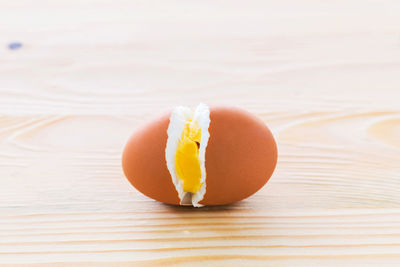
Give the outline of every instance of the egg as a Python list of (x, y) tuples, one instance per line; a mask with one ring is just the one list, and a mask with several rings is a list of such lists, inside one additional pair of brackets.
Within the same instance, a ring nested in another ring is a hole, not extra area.
[(122, 165), (125, 175), (129, 181), (138, 191), (151, 198), (164, 203), (178, 205), (190, 205), (196, 207), (207, 205), (224, 205), (242, 200), (252, 195), (264, 186), (271, 176), (275, 168), (277, 160), (277, 147), (274, 137), (263, 121), (254, 115), (244, 110), (234, 107), (209, 107), (201, 102), (195, 109), (182, 106), (175, 107), (172, 111), (149, 123), (142, 127), (132, 135), (125, 146), (122, 157)]

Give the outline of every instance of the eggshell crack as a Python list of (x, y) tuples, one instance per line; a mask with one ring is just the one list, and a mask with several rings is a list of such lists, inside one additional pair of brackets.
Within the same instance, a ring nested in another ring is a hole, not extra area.
[[(200, 103), (194, 111), (188, 107), (180, 106), (174, 108), (170, 116), (170, 120), (167, 132), (168, 137), (165, 152), (166, 163), (171, 176), (172, 181), (175, 187), (179, 197), (181, 205), (192, 205), (195, 207), (202, 207), (199, 203), (203, 198), (206, 192), (206, 178), (205, 159), (206, 149), (210, 135), (208, 130), (210, 123), (210, 112), (208, 106), (202, 103)], [(181, 137), (185, 125), (188, 120), (195, 120), (198, 124), (201, 130), (201, 138), (199, 146), (199, 157), (201, 172), (201, 180), (202, 185), (199, 191), (195, 193), (185, 192), (183, 189), (183, 181), (177, 177), (175, 166), (175, 157), (179, 141)]]

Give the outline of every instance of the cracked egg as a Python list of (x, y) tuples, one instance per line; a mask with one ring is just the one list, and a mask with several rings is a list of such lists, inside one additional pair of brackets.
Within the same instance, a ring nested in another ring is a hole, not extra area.
[(181, 106), (175, 108), (170, 112), (146, 125), (133, 134), (125, 146), (122, 158), (122, 164), (125, 175), (130, 182), (138, 191), (151, 198), (169, 204), (199, 207), (206, 205), (223, 205), (239, 201), (252, 195), (265, 185), (271, 176), (275, 168), (277, 159), (277, 148), (276, 143), (270, 131), (261, 119), (242, 109), (231, 107), (209, 107), (204, 104), (200, 104), (194, 109)]

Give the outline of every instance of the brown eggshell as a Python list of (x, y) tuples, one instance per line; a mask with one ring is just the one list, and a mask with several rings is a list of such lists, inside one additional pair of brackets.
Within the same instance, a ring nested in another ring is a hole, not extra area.
[(220, 107), (210, 108), (210, 125), (209, 129), (210, 135), (205, 157), (206, 177), (206, 194), (200, 204), (209, 205), (218, 205), (236, 202), (248, 197), (263, 187), (272, 174), (275, 168), (277, 160), (277, 147), (274, 139), (271, 133), (263, 121), (246, 111), (236, 108)]
[(143, 127), (139, 130), (130, 138), (125, 147), (122, 157), (122, 164), (125, 175), (132, 185), (139, 191), (145, 195), (158, 201), (170, 204), (174, 204), (178, 205), (180, 201), (176, 190), (172, 182), (171, 177), (166, 165), (165, 152), (167, 137), (167, 131), (169, 123), (169, 118), (170, 114), (168, 114)]
[[(277, 158), (277, 149), (275, 141), (267, 126), (259, 119), (246, 111), (237, 108), (225, 107), (212, 107), (210, 111), (210, 136), (206, 150), (205, 160), (206, 174), (206, 192), (203, 200), (198, 203), (205, 205), (221, 205), (235, 202), (248, 197), (260, 189), (269, 179), (275, 169)], [(156, 200), (170, 204), (179, 204), (179, 198), (166, 165), (165, 152), (170, 113), (149, 124), (135, 133), (126, 144), (123, 154), (122, 163), (125, 175), (134, 187), (144, 194)]]

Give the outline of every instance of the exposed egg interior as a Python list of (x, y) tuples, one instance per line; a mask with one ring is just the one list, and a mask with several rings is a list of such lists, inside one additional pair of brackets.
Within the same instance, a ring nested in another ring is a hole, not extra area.
[(201, 130), (196, 121), (192, 120), (188, 120), (185, 125), (182, 134), (181, 138), (178, 143), (178, 145), (175, 157), (175, 167), (176, 173), (178, 177), (183, 183), (183, 188), (184, 192), (195, 193), (199, 191), (202, 184), (201, 181), (201, 172), (199, 156), (199, 150), (201, 138)]
[(192, 205), (196, 207), (202, 206), (198, 202), (202, 200), (206, 191), (206, 180), (205, 157), (205, 152), (209, 137), (208, 127), (210, 123), (209, 108), (204, 104), (199, 104), (194, 111), (187, 107), (180, 106), (175, 108), (171, 113), (169, 126), (167, 131), (168, 137), (165, 154), (166, 158), (167, 167), (171, 175), (172, 181), (177, 191), (181, 205)]

